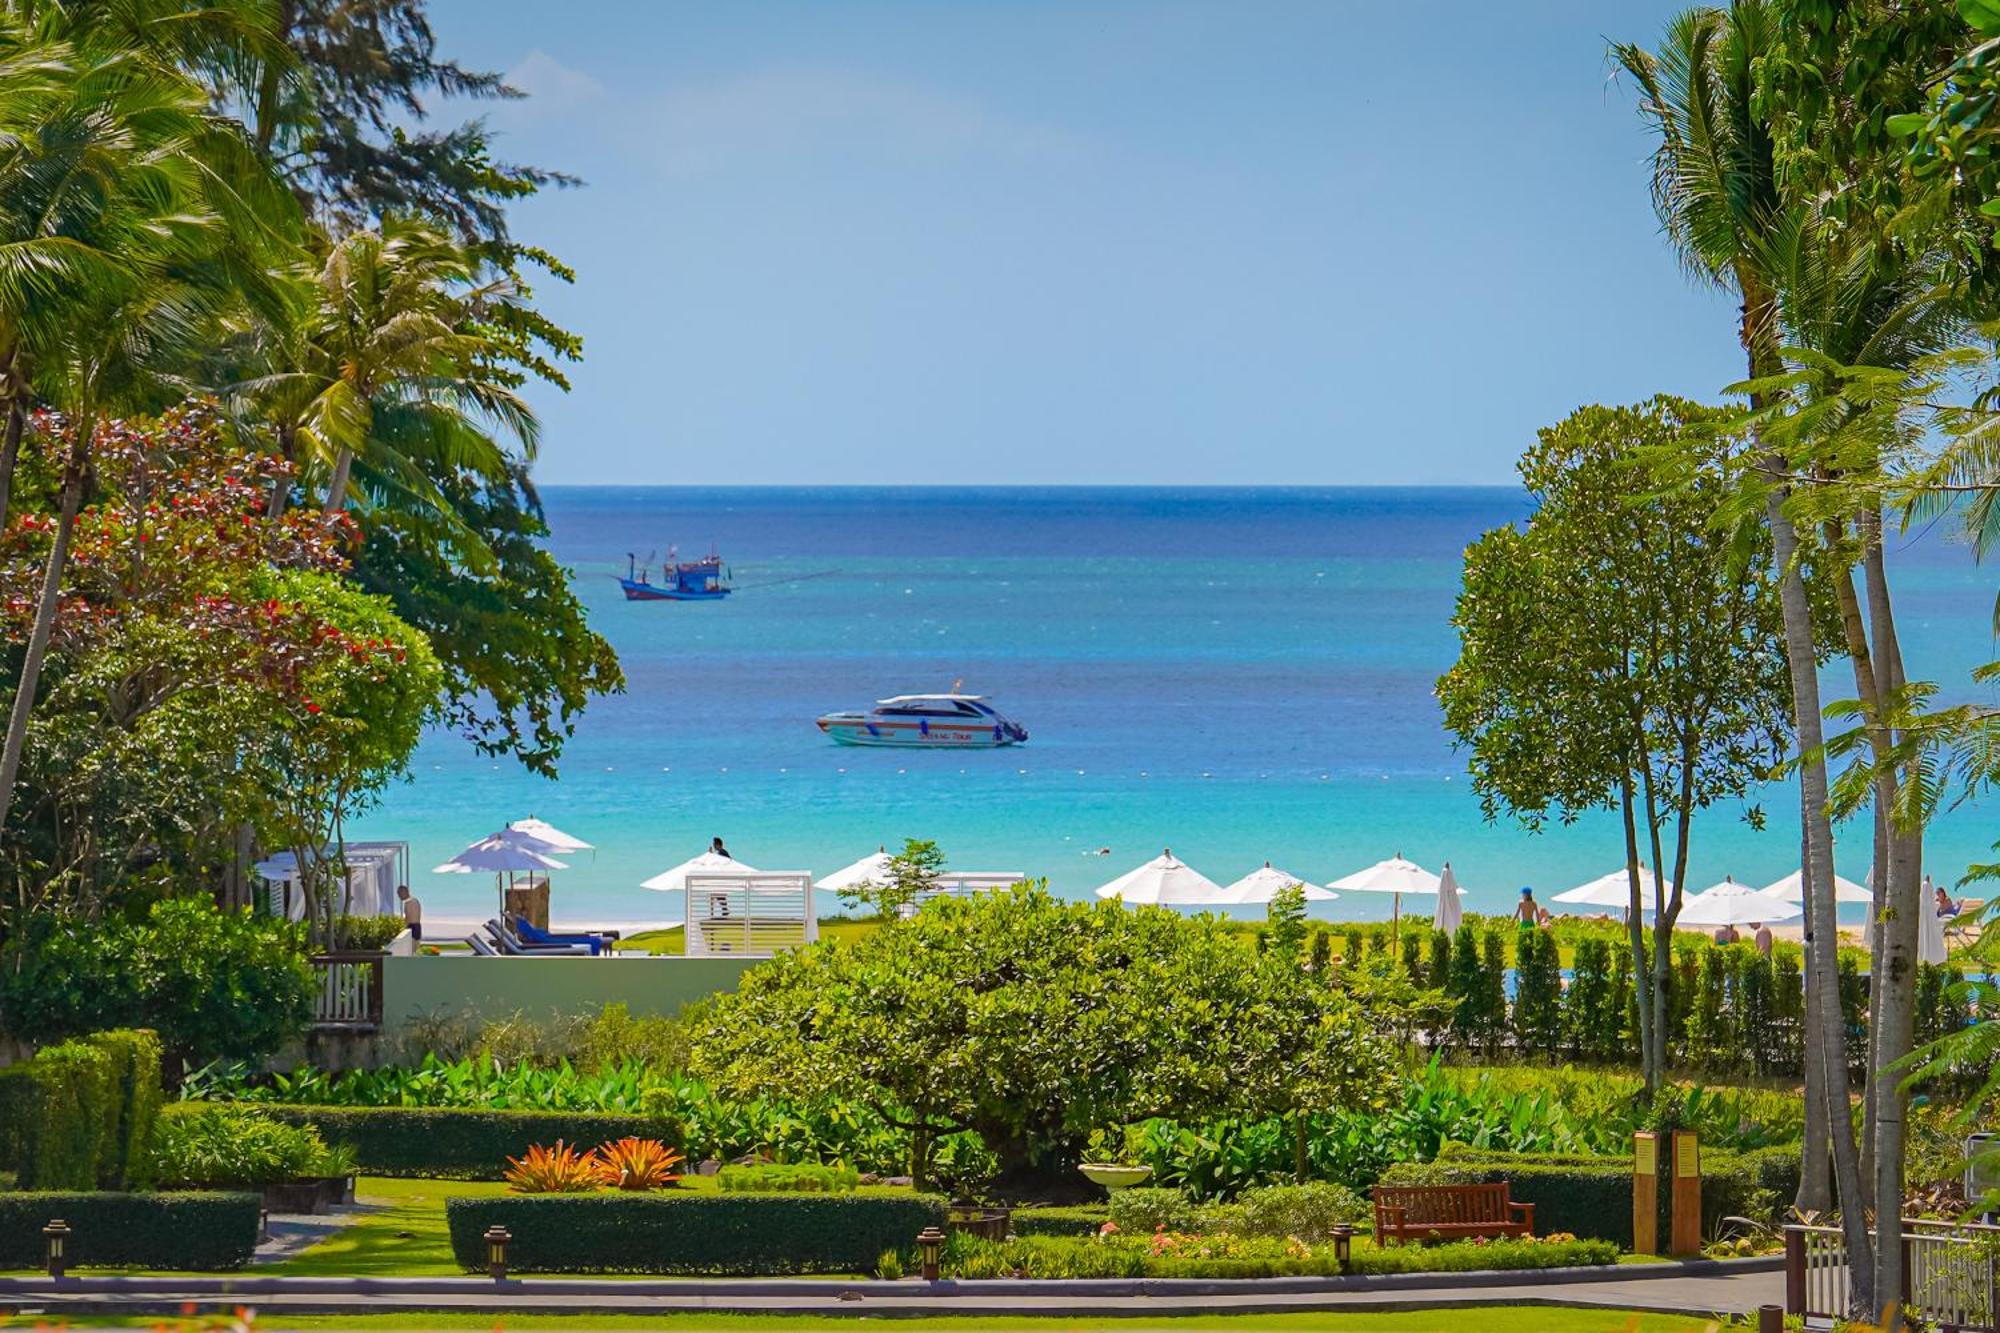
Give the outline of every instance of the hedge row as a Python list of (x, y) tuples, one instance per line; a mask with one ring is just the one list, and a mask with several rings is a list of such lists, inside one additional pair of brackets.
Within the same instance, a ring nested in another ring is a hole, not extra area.
[(258, 1194), (202, 1192), (171, 1193), (0, 1192), (0, 1270), (41, 1267), (45, 1259), (44, 1225), (59, 1217), (72, 1229), (66, 1248), (72, 1266), (134, 1266), (155, 1269), (210, 1271), (243, 1267), (253, 1255), (261, 1229), (262, 1200)]
[(0, 1167), (13, 1171), (21, 1188), (85, 1190), (143, 1184), (145, 1152), (161, 1102), (161, 1046), (155, 1034), (141, 1030), (115, 1030), (46, 1047), (29, 1059), (0, 1070)]
[[(1508, 1182), (1513, 1201), (1534, 1204), (1537, 1233), (1563, 1232), (1612, 1241), (1627, 1249), (1633, 1242), (1632, 1158), (1484, 1153), (1449, 1145), (1435, 1162), (1399, 1163), (1383, 1173), (1383, 1184), (1439, 1184)], [(1712, 1236), (1724, 1216), (1746, 1216), (1774, 1222), (1797, 1193), (1801, 1158), (1795, 1145), (1734, 1154), (1702, 1151), (1703, 1235)], [(1668, 1235), (1669, 1177), (1662, 1171), (1660, 1238)]]
[(934, 1196), (719, 1195), (667, 1194), (447, 1198), (446, 1209), (454, 1257), (466, 1270), (483, 1271), (486, 1265), (484, 1233), (497, 1223), (514, 1237), (508, 1248), (509, 1268), (526, 1273), (632, 1272), (689, 1275), (767, 1276), (788, 1274), (872, 1272), (885, 1251), (909, 1252), (922, 1228), (946, 1224), (946, 1201)]
[(1016, 1236), (1082, 1236), (1097, 1234), (1109, 1219), (1109, 1210), (1103, 1205), (1078, 1205), (1022, 1208), (1014, 1210), (1009, 1221), (1011, 1229)]
[(287, 1123), (314, 1126), (328, 1143), (351, 1146), (362, 1172), (379, 1175), (487, 1180), (502, 1178), (508, 1157), (520, 1157), (534, 1144), (550, 1145), (559, 1140), (586, 1147), (628, 1136), (655, 1137), (659, 1124), (643, 1116), (579, 1112), (509, 1111), (447, 1108), (333, 1107), (268, 1104), (258, 1108)]

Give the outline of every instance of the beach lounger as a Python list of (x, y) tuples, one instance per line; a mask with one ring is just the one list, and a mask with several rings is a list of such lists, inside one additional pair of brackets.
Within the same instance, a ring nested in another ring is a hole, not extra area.
[(473, 954), (485, 957), (496, 957), (501, 956), (498, 950), (482, 935), (475, 933), (466, 937), (464, 941)]
[(530, 947), (583, 944), (589, 946), (593, 956), (609, 951), (618, 937), (615, 932), (552, 933), (541, 929), (519, 915), (510, 914), (506, 921), (523, 944)]
[(486, 930), (501, 951), (512, 956), (532, 957), (553, 956), (590, 956), (593, 950), (587, 945), (532, 946), (523, 942), (511, 932), (503, 920), (496, 918), (486, 923)]

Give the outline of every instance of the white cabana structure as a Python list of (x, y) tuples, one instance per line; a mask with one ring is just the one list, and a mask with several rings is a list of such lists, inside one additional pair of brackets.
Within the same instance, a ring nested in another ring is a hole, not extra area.
[[(1804, 872), (1801, 868), (1759, 890), (1768, 896), (1792, 903), (1802, 903), (1804, 899)], [(1835, 898), (1837, 903), (1872, 903), (1872, 891), (1863, 885), (1836, 875), (1834, 879)]]
[(1173, 857), (1168, 848), (1161, 855), (1097, 889), (1097, 896), (1130, 904), (1171, 905), (1218, 905), (1226, 902), (1221, 886)]
[(641, 883), (640, 887), (661, 892), (681, 892), (686, 890), (689, 876), (695, 874), (760, 873), (750, 865), (713, 851), (706, 851)]
[(1362, 892), (1387, 893), (1394, 895), (1393, 914), (1396, 932), (1400, 931), (1400, 900), (1403, 895), (1436, 895), (1439, 891), (1440, 877), (1409, 861), (1398, 852), (1395, 856), (1330, 883), (1327, 887), (1340, 892)]
[(525, 835), (552, 851), (557, 856), (570, 853), (594, 850), (594, 846), (536, 817), (531, 816), (509, 823), (506, 831)]
[(1331, 890), (1320, 887), (1304, 877), (1275, 867), (1267, 860), (1263, 865), (1224, 888), (1222, 901), (1229, 904), (1252, 905), (1268, 905), (1278, 892), (1295, 884), (1301, 886), (1307, 901), (1332, 901), (1340, 896)]
[[(409, 882), (409, 845), (404, 842), (348, 842), (337, 848), (324, 849), (321, 860), (333, 867), (344, 861), (347, 872), (343, 903), (336, 909), (347, 915), (400, 915), (395, 889)], [(294, 920), (303, 919), (306, 904), (301, 872), (294, 854), (290, 851), (272, 855), (252, 867), (265, 882), (263, 893), (265, 907), (272, 915)]]
[(1682, 926), (1720, 927), (1788, 921), (1804, 914), (1799, 905), (1771, 897), (1751, 887), (1728, 879), (1686, 899), (1676, 923)]
[(1433, 929), (1448, 933), (1456, 931), (1461, 923), (1463, 914), (1460, 888), (1450, 863), (1446, 861), (1439, 879), (1438, 901), (1433, 918)]
[(1942, 965), (1947, 961), (1948, 949), (1945, 934), (1947, 919), (1936, 910), (1935, 902), (1936, 892), (1931, 876), (1926, 875), (1922, 885), (1919, 908), (1918, 957), (1920, 963)]
[[(1621, 868), (1554, 896), (1552, 902), (1574, 905), (1587, 905), (1630, 910), (1629, 866)], [(1641, 865), (1640, 870), (1642, 911), (1653, 911), (1655, 889), (1654, 870)], [(1670, 899), (1675, 887), (1671, 878), (1664, 881), (1664, 891)]]
[(819, 890), (839, 893), (867, 885), (880, 886), (888, 881), (890, 863), (893, 859), (884, 846), (878, 846), (878, 850), (816, 881), (813, 886)]
[(818, 939), (812, 875), (805, 871), (758, 872), (724, 857), (713, 858), (733, 868), (724, 870), (678, 867), (685, 895), (685, 956), (690, 957), (735, 956), (768, 957), (781, 950), (800, 948)]

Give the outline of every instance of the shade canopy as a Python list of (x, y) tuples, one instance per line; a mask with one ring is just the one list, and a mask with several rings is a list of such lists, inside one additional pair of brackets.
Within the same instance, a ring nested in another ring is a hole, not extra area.
[(571, 835), (536, 817), (531, 816), (510, 823), (505, 831), (524, 834), (558, 854), (594, 850), (593, 845)]
[(1215, 905), (1227, 902), (1223, 889), (1205, 876), (1176, 859), (1168, 848), (1161, 855), (1097, 889), (1097, 896), (1133, 904), (1176, 905)]
[(1687, 926), (1728, 926), (1786, 921), (1803, 915), (1800, 906), (1767, 895), (1749, 886), (1728, 879), (1686, 899), (1676, 924)]
[(843, 892), (865, 885), (884, 885), (889, 879), (889, 865), (893, 858), (887, 853), (885, 847), (878, 847), (878, 851), (816, 881), (814, 887), (824, 891)]
[(433, 873), (479, 873), (510, 874), (568, 868), (567, 864), (551, 856), (547, 845), (532, 837), (509, 830), (502, 830), (470, 845), (450, 860), (434, 868)]
[(1295, 884), (1302, 886), (1307, 901), (1328, 901), (1337, 899), (1339, 895), (1331, 890), (1319, 887), (1303, 877), (1274, 867), (1268, 862), (1222, 889), (1223, 901), (1232, 904), (1267, 904), (1282, 890)]
[(1462, 920), (1462, 905), (1460, 899), (1460, 888), (1452, 867), (1447, 861), (1439, 878), (1438, 900), (1433, 919), (1433, 929), (1449, 933), (1457, 930)]
[[(1630, 909), (1629, 867), (1622, 867), (1584, 884), (1555, 895), (1551, 901), (1565, 904), (1602, 906)], [(1651, 911), (1655, 893), (1654, 872), (1643, 865), (1640, 869), (1642, 910)], [(1670, 898), (1675, 886), (1671, 880), (1666, 880), (1663, 887)]]
[(1947, 961), (1948, 951), (1945, 935), (1946, 917), (1937, 911), (1935, 901), (1936, 891), (1931, 877), (1926, 874), (1922, 887), (1918, 917), (1919, 921), (1918, 958), (1921, 963), (1941, 965)]
[(640, 887), (657, 891), (684, 892), (688, 876), (698, 874), (760, 874), (754, 867), (730, 857), (710, 850), (690, 859), (643, 882)]
[(1440, 877), (1398, 855), (1330, 883), (1329, 888), (1344, 892), (1374, 892), (1396, 894), (1435, 894), (1439, 892)]
[[(1802, 868), (1763, 888), (1761, 892), (1768, 896), (1792, 903), (1802, 903), (1804, 899), (1804, 881)], [(1866, 886), (1836, 875), (1834, 879), (1835, 898), (1838, 903), (1868, 903), (1872, 901), (1872, 893)]]

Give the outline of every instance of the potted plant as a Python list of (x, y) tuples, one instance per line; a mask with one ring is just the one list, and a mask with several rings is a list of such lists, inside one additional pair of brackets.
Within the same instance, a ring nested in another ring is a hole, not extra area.
[(1086, 1178), (1110, 1192), (1143, 1184), (1152, 1174), (1152, 1168), (1139, 1160), (1132, 1134), (1126, 1126), (1094, 1130), (1086, 1144), (1085, 1159), (1078, 1168)]

